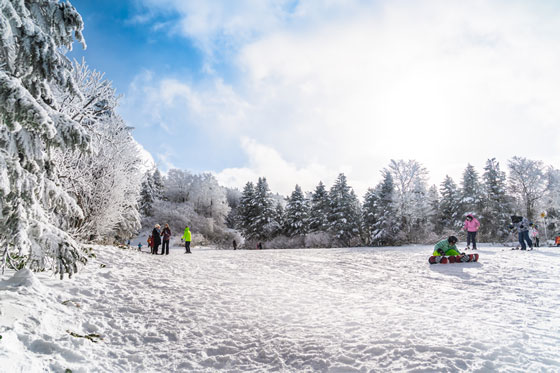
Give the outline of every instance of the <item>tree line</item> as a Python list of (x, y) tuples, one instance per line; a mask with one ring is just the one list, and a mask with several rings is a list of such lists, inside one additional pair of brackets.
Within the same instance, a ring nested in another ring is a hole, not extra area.
[(560, 229), (560, 171), (541, 162), (513, 156), (508, 162), (509, 174), (502, 170), (496, 158), (488, 159), (481, 176), (470, 163), (465, 167), (459, 186), (450, 176), (446, 176), (439, 186), (427, 184), (428, 171), (416, 160), (391, 160), (388, 166), (381, 172), (382, 182), (367, 190), (361, 202), (350, 186), (345, 175), (340, 173), (329, 191), (321, 181), (313, 192), (305, 194), (297, 184), (291, 195), (283, 199), (272, 193), (265, 178), (259, 178), (256, 184), (247, 182), (238, 200), (233, 204), (227, 220), (230, 227), (238, 229), (252, 244), (256, 241), (268, 241), (270, 247), (316, 247), (373, 245), (378, 246), (433, 242), (448, 235), (457, 235), (467, 214), (473, 214), (481, 221), (480, 240), (502, 242), (512, 239), (508, 228), (511, 214), (521, 214), (540, 226), (541, 231), (556, 232)]

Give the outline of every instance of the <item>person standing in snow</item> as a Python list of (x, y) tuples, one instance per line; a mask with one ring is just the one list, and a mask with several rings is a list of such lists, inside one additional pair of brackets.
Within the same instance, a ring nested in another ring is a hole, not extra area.
[(237, 243), (235, 239), (234, 239), (232, 243), (233, 245), (233, 250), (237, 250)]
[(164, 228), (162, 232), (162, 254), (160, 255), (168, 255), (169, 253), (169, 245), (171, 233), (170, 229), (168, 224), (166, 223)]
[(526, 250), (528, 245), (531, 251), (533, 249), (533, 245), (532, 241), (529, 236), (529, 229), (531, 224), (527, 218), (520, 216), (513, 215), (511, 218), (512, 224), (508, 227), (511, 229), (516, 229), (518, 233), (518, 240), (521, 246), (521, 250)]
[(446, 239), (439, 241), (434, 247), (433, 256), (451, 256), (464, 255), (457, 250), (456, 244), (458, 241), (457, 237), (451, 236)]
[(464, 227), (463, 228), (467, 233), (467, 250), (471, 248), (470, 247), (471, 241), (473, 246), (472, 250), (477, 250), (476, 243), (476, 238), (477, 232), (480, 227), (480, 223), (472, 214), (468, 214), (464, 223)]
[(532, 223), (530, 225), (530, 236), (534, 242), (534, 247), (539, 247), (539, 233), (537, 229), (537, 226)]
[(191, 241), (191, 233), (188, 226), (185, 229), (184, 234), (182, 238), (185, 242), (185, 249), (186, 249), (185, 253), (191, 253), (190, 247)]
[(159, 248), (160, 243), (161, 245), (161, 240), (160, 225), (156, 224), (152, 232), (152, 237), (153, 243), (152, 250), (152, 254), (157, 255)]

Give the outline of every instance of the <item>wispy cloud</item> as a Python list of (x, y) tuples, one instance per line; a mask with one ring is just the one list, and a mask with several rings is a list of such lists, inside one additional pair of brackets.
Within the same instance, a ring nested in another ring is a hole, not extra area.
[[(214, 65), (195, 82), (174, 80), (161, 76), (143, 82), (146, 95), (142, 100), (158, 107), (156, 115), (162, 117), (171, 107), (185, 123), (202, 125), (222, 136), (235, 136), (247, 154), (247, 164), (240, 167), (228, 168), (221, 173), (223, 180), (249, 176), (267, 176), (273, 189), (285, 193), (297, 179), (309, 175), (325, 182), (339, 171), (346, 172), (352, 184), (361, 191), (379, 181), (379, 172), (392, 158), (417, 159), (432, 172), (432, 182), (439, 183), (447, 173), (457, 178), (468, 162), (481, 169), (487, 158), (496, 157), (503, 161), (516, 154), (560, 165), (560, 129), (560, 110), (556, 101), (560, 78), (560, 24), (559, 9), (551, 3), (461, 1), (386, 1), (365, 5), (361, 2), (321, 1), (244, 1), (240, 2), (145, 0), (149, 7), (172, 7), (180, 16), (177, 26), (185, 36), (197, 40), (201, 48), (212, 52), (228, 44), (235, 45), (228, 66), (229, 76), (225, 77), (220, 66)], [(284, 175), (292, 175), (297, 178), (285, 183)]]

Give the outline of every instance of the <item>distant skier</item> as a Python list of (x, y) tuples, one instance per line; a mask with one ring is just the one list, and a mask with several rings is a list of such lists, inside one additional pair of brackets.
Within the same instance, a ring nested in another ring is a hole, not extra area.
[(468, 214), (464, 223), (464, 227), (463, 228), (467, 233), (467, 250), (470, 249), (470, 244), (472, 241), (473, 248), (471, 249), (476, 250), (477, 250), (476, 243), (476, 238), (477, 232), (480, 227), (480, 223), (472, 214)]
[(446, 239), (439, 241), (434, 247), (433, 256), (450, 256), (465, 255), (459, 252), (456, 246), (456, 244), (458, 241), (457, 237), (451, 236)]
[(186, 249), (185, 253), (191, 253), (190, 247), (191, 241), (191, 233), (188, 226), (185, 228), (184, 234), (182, 238), (185, 242), (185, 249)]
[(160, 225), (156, 224), (152, 232), (152, 237), (153, 243), (152, 250), (152, 254), (157, 255), (159, 248), (160, 243), (161, 245), (161, 240)]
[(539, 233), (536, 225), (532, 223), (530, 225), (530, 236), (531, 238), (534, 242), (534, 247), (538, 247), (540, 246), (539, 241)]
[(235, 239), (234, 239), (232, 243), (233, 247), (233, 250), (237, 250), (237, 243)]
[(529, 236), (529, 229), (531, 224), (528, 219), (521, 216), (512, 215), (511, 218), (512, 223), (508, 228), (517, 230), (518, 234), (518, 240), (521, 246), (521, 250), (526, 250), (528, 245), (531, 251), (533, 248), (533, 243)]

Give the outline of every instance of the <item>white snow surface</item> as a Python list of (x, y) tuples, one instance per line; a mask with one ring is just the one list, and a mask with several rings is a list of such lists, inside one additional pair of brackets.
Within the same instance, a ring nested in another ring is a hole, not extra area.
[[(116, 372), (539, 372), (560, 372), (560, 248), (542, 248), (526, 252), (488, 246), (479, 247), (480, 262), (429, 266), (427, 261), (432, 246), (375, 248), (227, 251), (194, 248), (191, 256), (174, 247), (169, 256), (156, 256), (141, 252), (105, 246), (94, 246), (97, 257), (71, 279), (60, 280), (50, 273), (7, 272), (0, 280), (0, 371), (5, 372)], [(97, 334), (101, 337), (97, 342), (74, 336), (70, 332), (80, 335)]]

